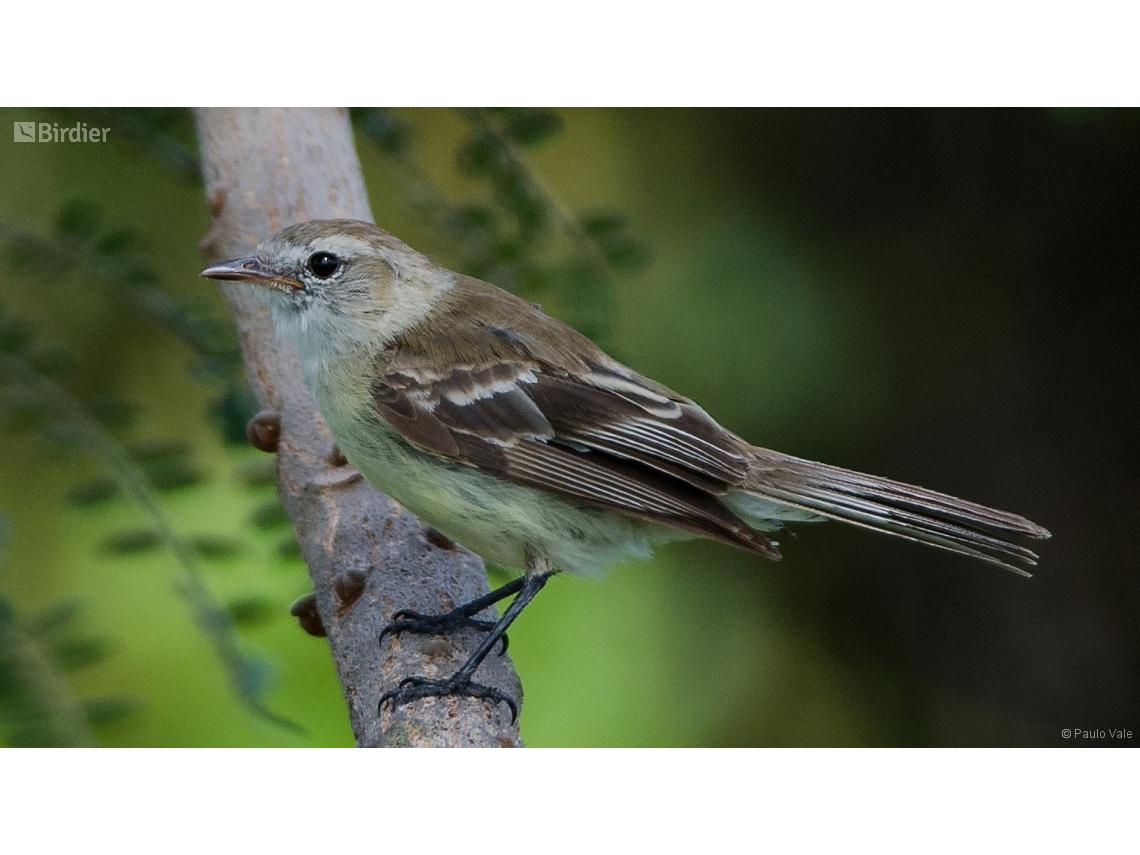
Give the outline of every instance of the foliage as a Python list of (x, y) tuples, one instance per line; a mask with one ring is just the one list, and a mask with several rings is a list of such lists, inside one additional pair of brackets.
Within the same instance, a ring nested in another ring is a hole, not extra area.
[[(84, 406), (55, 382), (36, 372), (20, 355), (35, 339), (23, 338), (20, 347), (0, 353), (0, 376), (5, 380), (5, 402), (18, 401), (17, 407), (0, 404), (0, 414), (6, 414), (5, 422), (20, 429), (37, 428), (45, 440), (87, 453), (101, 464), (103, 476), (76, 486), (71, 495), (78, 505), (88, 505), (111, 500), (118, 492), (130, 498), (141, 512), (149, 527), (121, 530), (108, 535), (100, 546), (107, 551), (121, 556), (163, 547), (175, 558), (183, 573), (176, 588), (193, 612), (200, 627), (211, 640), (240, 697), (258, 714), (285, 726), (296, 726), (265, 708), (264, 695), (270, 674), (268, 666), (259, 658), (244, 652), (234, 630), (232, 613), (213, 603), (199, 567), (200, 555), (219, 556), (235, 549), (225, 538), (200, 538), (194, 542), (179, 535), (159, 493), (198, 484), (204, 474), (186, 461), (188, 448), (181, 442), (146, 442), (125, 448), (110, 432), (130, 421), (130, 406)], [(96, 649), (72, 645), (70, 664), (85, 651), (94, 662)], [(238, 615), (249, 615), (248, 604)]]
[[(246, 539), (256, 533), (278, 539), (280, 559), (296, 560), (300, 550), (279, 500), (262, 496), (275, 480), (271, 461), (251, 460), (241, 465), (239, 476), (251, 493), (246, 536), (219, 533), (180, 534), (169, 498), (195, 491), (215, 476), (200, 463), (189, 440), (140, 436), (137, 429), (144, 406), (130, 397), (68, 392), (78, 368), (90, 364), (94, 356), (43, 341), (32, 325), (10, 311), (0, 315), (0, 429), (33, 436), (62, 453), (91, 457), (100, 467), (71, 486), (66, 495), (75, 512), (88, 513), (125, 500), (135, 504), (140, 516), (97, 535), (91, 548), (118, 561), (162, 551), (172, 556), (180, 569), (176, 587), (227, 670), (235, 691), (256, 714), (290, 728), (292, 723), (268, 711), (265, 701), (271, 670), (262, 658), (249, 653), (235, 630), (262, 626), (282, 616), (271, 593), (251, 590), (219, 603), (209, 591), (201, 563), (225, 561), (247, 552)], [(463, 269), (536, 299), (559, 299), (575, 323), (600, 339), (606, 334), (614, 271), (637, 269), (648, 256), (623, 219), (613, 212), (571, 213), (529, 161), (526, 150), (547, 143), (562, 131), (562, 118), (548, 110), (466, 110), (459, 113), (468, 129), (455, 152), (456, 171), (484, 188), (485, 198), (453, 204), (419, 166), (415, 129), (385, 110), (353, 110), (357, 129), (404, 172), (409, 206), (457, 250)], [(221, 435), (228, 443), (243, 444), (252, 406), (232, 325), (209, 299), (177, 299), (166, 286), (152, 255), (153, 237), (138, 228), (111, 221), (95, 199), (77, 198), (60, 205), (47, 227), (35, 227), (8, 215), (0, 226), (0, 244), (12, 279), (40, 289), (78, 288), (131, 311), (187, 346), (193, 354), (189, 373), (213, 391), (212, 413)], [(181, 111), (101, 109), (59, 112), (62, 121), (115, 126), (119, 144), (144, 154), (168, 169), (177, 182), (200, 182), (189, 114)], [(13, 731), (15, 742), (93, 741), (91, 721), (109, 721), (131, 704), (109, 698), (74, 716), (73, 734), (43, 728)], [(50, 649), (64, 667), (75, 668), (100, 662), (113, 647), (75, 637)], [(53, 662), (50, 656), (29, 657), (38, 637), (13, 617), (6, 623), (11, 660)], [(29, 721), (34, 682), (14, 678), (13, 708)], [(68, 682), (60, 675), (46, 682), (61, 692)], [(84, 710), (77, 700), (60, 709)]]
[[(353, 110), (361, 162), (379, 223), (452, 267), (511, 287), (603, 341), (631, 366), (692, 397), (741, 436), (783, 451), (913, 481), (1023, 513), (1054, 530), (1035, 579), (1023, 586), (945, 556), (830, 526), (801, 527), (782, 538), (783, 564), (769, 565), (714, 545), (678, 544), (599, 583), (558, 577), (520, 620), (510, 652), (527, 689), (522, 732), (529, 745), (1059, 744), (1062, 726), (1135, 720), (1136, 594), (1127, 518), (1135, 361), (1132, 237), (1140, 227), (1140, 111), (676, 111), (419, 111)], [(64, 673), (72, 710), (106, 697), (143, 703), (131, 717), (94, 729), (103, 744), (351, 744), (326, 646), (298, 632), (286, 608), (308, 589), (295, 538), (273, 499), (273, 460), (239, 444), (223, 445), (222, 426), (239, 441), (249, 408), (220, 299), (199, 281), (195, 243), (206, 229), (189, 113), (127, 110), (96, 119), (115, 128), (107, 146), (13, 145), (0, 160), (0, 237), (34, 236), (23, 266), (0, 265), (0, 349), (64, 390), (119, 446), (159, 500), (239, 639), (281, 657), (272, 703), (310, 728), (304, 739), (240, 712), (225, 672), (169, 587), (170, 552), (117, 479), (54, 429), (42, 396), (4, 378), (0, 419), (0, 503), (15, 522), (1, 593), (21, 633), (73, 597), (84, 605), (83, 623), (71, 625), (77, 664), (101, 649), (99, 662)], [(10, 111), (8, 118), (91, 122), (96, 112)]]
[(418, 162), (414, 128), (384, 109), (372, 108), (351, 111), (356, 129), (403, 169), (406, 182), (404, 195), (419, 214), (457, 250), (461, 271), (492, 282), (536, 301), (556, 297), (567, 305), (567, 321), (605, 346), (612, 316), (613, 273), (638, 270), (648, 261), (645, 244), (634, 236), (625, 219), (615, 212), (597, 211), (575, 215), (531, 163), (526, 151), (546, 143), (559, 134), (564, 123), (556, 111), (537, 109), (467, 109), (458, 112), (467, 124), (467, 134), (458, 142), (455, 158), (456, 170), (486, 187), (486, 198), (464, 203), (451, 203)]

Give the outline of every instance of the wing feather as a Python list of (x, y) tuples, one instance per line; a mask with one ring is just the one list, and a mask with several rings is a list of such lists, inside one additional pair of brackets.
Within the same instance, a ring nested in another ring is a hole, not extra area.
[(641, 384), (637, 375), (610, 369), (600, 372), (601, 386), (591, 384), (592, 371), (580, 377), (552, 373), (551, 367), (532, 360), (500, 361), (490, 365), (451, 365), (444, 370), (402, 348), (396, 360), (381, 361), (372, 392), (381, 416), (408, 441), (422, 449), (477, 467), (493, 475), (567, 496), (589, 505), (667, 524), (775, 557), (779, 555), (764, 535), (749, 526), (716, 498), (745, 477), (748, 463), (736, 439), (688, 401), (665, 397), (655, 384)]
[[(456, 291), (437, 307), (436, 323), (411, 330), (378, 356), (377, 379), (373, 391), (378, 413), (412, 445), (511, 481), (558, 493), (591, 506), (664, 523), (777, 558), (776, 548), (748, 523), (772, 529), (790, 515), (803, 519), (829, 517), (974, 556), (1025, 573), (1011, 561), (1032, 565), (1034, 553), (1005, 539), (1006, 533), (1045, 538), (1049, 533), (1021, 517), (920, 488), (752, 447), (717, 423), (691, 401), (617, 363), (576, 331), (536, 311), (514, 296), (467, 277), (458, 277)], [(761, 499), (773, 514), (753, 515), (757, 503), (741, 500), (742, 495)]]

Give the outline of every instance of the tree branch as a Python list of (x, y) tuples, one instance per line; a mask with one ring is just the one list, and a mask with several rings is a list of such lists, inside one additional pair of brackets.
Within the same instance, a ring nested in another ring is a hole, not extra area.
[[(378, 645), (379, 634), (397, 608), (440, 613), (488, 592), (482, 560), (427, 533), (424, 525), (333, 457), (333, 439), (308, 397), (297, 358), (276, 339), (269, 314), (248, 288), (230, 283), (222, 287), (239, 331), (245, 364), (259, 405), (280, 415), (280, 440), (277, 453), (278, 491), (297, 532), (314, 586), (317, 606), (345, 694), (353, 731), (360, 746), (516, 746), (522, 744), (506, 706), (468, 698), (433, 698), (377, 713), (379, 697), (408, 675), (447, 676), (462, 664), (478, 643), (478, 634), (469, 631), (445, 638), (404, 635)], [(347, 114), (344, 110), (200, 109), (196, 115), (211, 227), (201, 245), (209, 262), (249, 254), (257, 242), (288, 225), (311, 219), (342, 217), (372, 220)], [(521, 687), (507, 656), (490, 656), (483, 666), (478, 679), (521, 699)]]

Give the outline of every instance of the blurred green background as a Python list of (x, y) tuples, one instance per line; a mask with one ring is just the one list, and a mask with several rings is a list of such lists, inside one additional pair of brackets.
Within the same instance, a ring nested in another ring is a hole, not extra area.
[[(1140, 110), (579, 110), (500, 113), (401, 110), (353, 112), (376, 222), (444, 263), (524, 292), (601, 340), (616, 357), (698, 401), (726, 426), (757, 444), (934, 488), (1023, 514), (1054, 532), (1032, 581), (977, 562), (835, 524), (801, 526), (780, 538), (785, 560), (776, 564), (716, 544), (690, 543), (663, 548), (653, 562), (615, 568), (603, 581), (557, 577), (511, 630), (511, 652), (526, 688), (522, 733), (530, 746), (1066, 745), (1061, 728), (1137, 728), (1138, 628), (1136, 410), (1140, 380), (1136, 239), (1140, 232)], [(196, 247), (207, 226), (189, 114), (178, 110), (3, 110), (0, 131), (21, 120), (111, 127), (108, 144), (0, 142), (0, 616), (0, 739), (5, 743), (187, 746), (350, 745), (352, 740), (326, 644), (299, 631), (287, 607), (310, 586), (270, 483), (272, 459), (232, 440), (248, 410), (219, 293), (196, 275), (204, 263)], [(123, 493), (134, 477), (150, 512)]]

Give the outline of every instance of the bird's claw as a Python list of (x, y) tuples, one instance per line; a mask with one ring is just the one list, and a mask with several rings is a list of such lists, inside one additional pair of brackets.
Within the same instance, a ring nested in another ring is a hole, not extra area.
[[(462, 607), (444, 614), (427, 615), (409, 610), (399, 610), (392, 615), (392, 620), (381, 632), (378, 640), (381, 645), (387, 635), (395, 636), (407, 632), (422, 634), (443, 635), (467, 628), (471, 628), (486, 632), (494, 628), (495, 622), (471, 617)], [(508, 644), (507, 636), (504, 632), (500, 654), (505, 654)]]
[(382, 711), (384, 704), (390, 702), (393, 709), (414, 700), (431, 697), (444, 697), (449, 696), (468, 697), (505, 703), (510, 709), (513, 723), (517, 720), (518, 714), (517, 704), (509, 695), (495, 688), (466, 679), (431, 680), (425, 677), (414, 676), (403, 679), (400, 683), (399, 687), (384, 694), (379, 703), (379, 711)]

